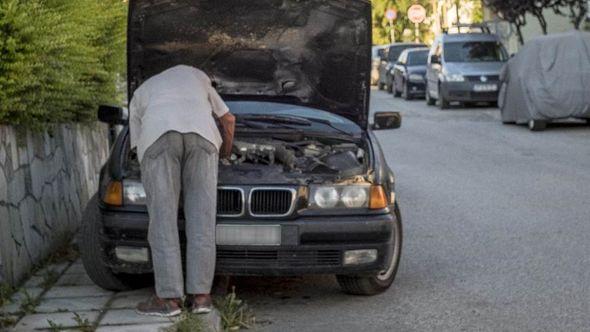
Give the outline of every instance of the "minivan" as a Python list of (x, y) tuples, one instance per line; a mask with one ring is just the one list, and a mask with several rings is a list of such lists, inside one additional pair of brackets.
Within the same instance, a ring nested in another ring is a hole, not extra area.
[(441, 109), (447, 109), (452, 102), (470, 103), (485, 102), (497, 104), (500, 84), (499, 79), (501, 70), (508, 58), (507, 52), (496, 35), (488, 33), (459, 33), (457, 34), (443, 34), (437, 37), (430, 50), (427, 67), (426, 100), (428, 105), (434, 105), (437, 101)]

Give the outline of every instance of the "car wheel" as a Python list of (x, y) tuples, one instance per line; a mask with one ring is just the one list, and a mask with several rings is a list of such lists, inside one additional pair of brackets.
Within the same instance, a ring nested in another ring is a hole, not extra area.
[(531, 131), (542, 131), (546, 129), (547, 125), (548, 124), (544, 121), (538, 120), (529, 120), (528, 126)]
[(393, 84), (391, 81), (388, 85), (387, 83), (387, 87), (386, 90), (388, 93), (392, 93), (394, 89), (393, 88)]
[(439, 84), (439, 101), (438, 99), (440, 109), (443, 110), (445, 110), (449, 108), (450, 107), (450, 103), (444, 96), (441, 91), (441, 88)]
[(396, 98), (401, 96), (401, 91), (400, 93), (397, 89), (397, 85), (395, 82), (391, 85), (393, 85), (393, 96), (396, 97)]
[(374, 295), (379, 294), (387, 290), (392, 284), (396, 276), (400, 261), (402, 245), (402, 223), (400, 211), (396, 202), (394, 209), (394, 211), (396, 218), (396, 223), (394, 224), (393, 237), (394, 237), (393, 246), (394, 246), (391, 258), (387, 269), (380, 272), (371, 276), (362, 275), (364, 276), (337, 275), (337, 280), (343, 292), (354, 295)]
[(385, 86), (383, 83), (379, 82), (378, 85), (378, 90), (382, 90), (380, 91), (384, 90)]
[(150, 284), (154, 280), (150, 277), (145, 275), (116, 274), (110, 268), (106, 266), (104, 259), (106, 253), (101, 242), (101, 238), (104, 232), (102, 225), (102, 216), (99, 209), (97, 194), (89, 202), (83, 216), (82, 222), (80, 248), (81, 257), (83, 265), (90, 279), (98, 286), (107, 290), (116, 291), (120, 291), (143, 288)]
[(435, 99), (431, 97), (428, 86), (426, 86), (425, 97), (426, 103), (428, 106), (432, 106), (435, 105), (436, 101)]
[(407, 83), (404, 83), (403, 86), (402, 94), (402, 98), (407, 101), (412, 99), (412, 97), (409, 92), (409, 89)]

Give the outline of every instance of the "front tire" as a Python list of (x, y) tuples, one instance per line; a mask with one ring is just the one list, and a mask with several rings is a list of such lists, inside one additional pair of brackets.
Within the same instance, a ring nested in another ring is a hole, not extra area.
[(401, 215), (397, 202), (394, 208), (394, 213), (396, 217), (396, 221), (394, 225), (393, 236), (393, 250), (391, 259), (388, 268), (373, 275), (365, 276), (367, 275), (337, 275), (336, 278), (343, 292), (353, 295), (362, 295), (367, 296), (379, 294), (389, 289), (396, 277), (400, 262), (403, 236), (402, 233), (402, 224)]
[(428, 85), (426, 85), (425, 97), (426, 103), (429, 106), (434, 106), (436, 102), (436, 100), (432, 98), (430, 94)]
[(80, 248), (82, 263), (89, 277), (95, 284), (104, 289), (114, 291), (122, 291), (142, 288), (146, 286), (149, 278), (143, 275), (116, 274), (105, 263), (104, 258), (106, 254), (103, 246), (101, 242), (101, 238), (104, 232), (102, 222), (102, 216), (99, 208), (97, 194), (89, 201), (82, 220)]
[(441, 110), (445, 110), (450, 108), (450, 103), (444, 96), (441, 89), (441, 86), (439, 85), (439, 106)]
[(547, 125), (548, 124), (544, 121), (540, 120), (529, 120), (528, 126), (531, 131), (542, 131), (546, 129)]
[(403, 87), (402, 94), (402, 98), (407, 101), (408, 101), (412, 99), (412, 97), (409, 92), (409, 90), (408, 83), (404, 82)]

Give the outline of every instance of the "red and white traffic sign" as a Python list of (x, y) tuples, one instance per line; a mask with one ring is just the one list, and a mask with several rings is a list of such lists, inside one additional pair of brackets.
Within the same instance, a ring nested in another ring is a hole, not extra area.
[(388, 9), (385, 14), (385, 16), (388, 20), (392, 21), (396, 19), (397, 17), (397, 11), (394, 9)]
[(410, 6), (407, 13), (408, 17), (409, 20), (414, 23), (422, 23), (426, 18), (426, 13), (427, 15), (426, 9), (421, 5), (417, 4)]

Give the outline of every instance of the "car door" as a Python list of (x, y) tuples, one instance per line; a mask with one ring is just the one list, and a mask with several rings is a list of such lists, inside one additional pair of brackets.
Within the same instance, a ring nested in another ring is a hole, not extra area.
[(441, 73), (442, 69), (442, 44), (440, 40), (437, 40), (434, 45), (429, 56), (428, 63), (427, 77), (428, 81), (428, 88), (431, 95), (435, 98), (439, 98), (438, 91), (438, 85), (439, 77)]
[(408, 52), (404, 51), (400, 56), (400, 57), (394, 67), (394, 73), (393, 77), (394, 83), (394, 87), (395, 91), (402, 91), (403, 87), (402, 88), (402, 84), (404, 77), (405, 71), (405, 67), (407, 62)]

